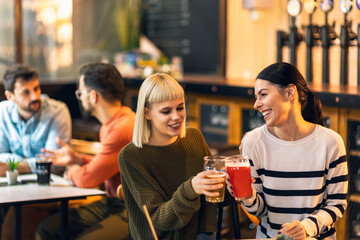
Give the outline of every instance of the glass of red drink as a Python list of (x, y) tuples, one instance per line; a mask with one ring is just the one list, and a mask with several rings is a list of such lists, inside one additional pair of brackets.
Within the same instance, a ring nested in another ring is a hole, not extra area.
[(252, 186), (250, 170), (250, 165), (247, 155), (237, 155), (231, 156), (226, 158), (226, 170), (228, 174), (229, 178), (229, 182), (232, 184), (235, 200), (239, 201), (250, 198), (252, 195)]

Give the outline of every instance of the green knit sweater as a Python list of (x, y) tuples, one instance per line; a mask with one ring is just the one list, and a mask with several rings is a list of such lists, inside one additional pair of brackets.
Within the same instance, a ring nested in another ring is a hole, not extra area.
[(172, 144), (165, 146), (158, 146), (144, 145), (143, 148), (137, 148), (132, 142), (123, 148), (119, 154), (119, 163), (126, 206), (128, 211), (129, 222), (129, 226), (131, 234), (134, 239), (152, 239), (152, 234), (145, 215), (141, 206), (146, 205), (148, 209), (159, 239), (195, 239), (198, 232), (216, 232), (216, 224), (217, 204), (206, 202), (204, 196), (196, 194), (191, 185), (191, 178), (203, 170), (203, 157), (211, 154), (207, 145), (200, 131), (194, 128), (187, 128), (186, 137), (178, 140)]

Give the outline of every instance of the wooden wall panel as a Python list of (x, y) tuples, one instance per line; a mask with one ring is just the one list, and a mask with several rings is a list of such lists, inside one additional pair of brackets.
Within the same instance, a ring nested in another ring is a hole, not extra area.
[[(238, 81), (253, 81), (258, 73), (266, 66), (276, 61), (276, 30), (289, 31), (289, 22), (288, 15), (286, 10), (287, 0), (273, 0), (273, 6), (271, 9), (257, 10), (258, 18), (256, 21), (251, 20), (251, 12), (242, 6), (243, 1), (237, 0), (228, 0), (228, 5), (227, 18), (228, 22), (227, 33), (227, 60), (226, 77)], [(339, 85), (340, 68), (340, 48), (336, 42), (336, 46), (330, 47), (330, 83), (333, 85)], [(356, 47), (351, 47), (349, 51), (349, 86), (356, 86), (357, 76), (357, 62)], [(321, 84), (322, 52), (321, 47), (319, 46), (314, 48), (313, 52), (314, 72), (314, 83), (317, 85)], [(335, 20), (335, 31), (340, 36), (340, 28), (344, 21), (344, 16), (339, 9), (339, 1), (335, 1), (334, 8), (329, 14), (329, 23), (332, 24)], [(305, 61), (306, 50), (305, 43), (301, 41), (298, 51), (298, 66), (301, 72), (305, 75)], [(357, 34), (357, 26), (360, 22), (360, 12), (355, 6), (348, 15), (348, 19), (353, 21), (352, 29)], [(304, 25), (308, 25), (309, 19), (308, 14), (302, 11), (300, 16), (296, 19), (296, 24), (300, 32), (305, 33), (301, 28)], [(325, 20), (324, 14), (318, 7), (313, 15), (313, 24), (323, 25)], [(284, 61), (289, 61), (289, 52), (285, 49), (283, 53), (283, 57)]]

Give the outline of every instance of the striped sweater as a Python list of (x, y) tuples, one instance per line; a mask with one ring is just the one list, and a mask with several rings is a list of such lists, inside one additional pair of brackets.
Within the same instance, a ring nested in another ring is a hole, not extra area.
[(251, 173), (256, 180), (253, 187), (256, 192), (252, 198), (241, 202), (247, 211), (259, 217), (261, 221), (257, 229), (257, 238), (270, 238), (276, 235), (282, 224), (296, 220), (302, 223), (310, 237), (314, 237), (326, 239), (336, 239), (334, 225), (335, 221), (342, 217), (347, 205), (346, 198), (348, 186), (348, 173), (345, 147), (341, 136), (330, 129), (317, 125), (313, 133), (302, 139), (295, 141), (283, 141), (270, 134), (265, 125), (250, 132), (245, 137), (243, 143), (243, 154), (248, 155), (252, 166)]
[(125, 202), (128, 212), (130, 233), (135, 240), (140, 239), (152, 239), (152, 235), (146, 218), (142, 210), (142, 206), (146, 205), (148, 209), (159, 239), (195, 239), (198, 232), (212, 232), (216, 231), (216, 224), (217, 204), (207, 203), (203, 197), (195, 193), (191, 185), (191, 178), (203, 170), (203, 157), (211, 154), (207, 145), (200, 131), (194, 128), (187, 128), (186, 137), (178, 140), (172, 144), (165, 146), (158, 146), (144, 145), (143, 148), (137, 148), (132, 142), (123, 148), (119, 155), (119, 163), (121, 175), (121, 180), (124, 192)]

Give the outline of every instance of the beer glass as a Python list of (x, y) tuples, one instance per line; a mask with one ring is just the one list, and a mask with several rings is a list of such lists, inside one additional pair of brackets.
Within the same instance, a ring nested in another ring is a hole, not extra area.
[(45, 185), (50, 183), (50, 179), (52, 160), (51, 156), (45, 154), (36, 154), (35, 158), (36, 160), (36, 166), (37, 180), (38, 184), (45, 184)]
[(250, 169), (250, 165), (247, 155), (234, 155), (226, 158), (226, 170), (228, 174), (229, 180), (233, 187), (233, 189), (235, 200), (239, 201), (250, 198), (252, 195), (251, 176)]
[(211, 192), (218, 192), (219, 194), (220, 195), (214, 197), (206, 196), (206, 201), (209, 202), (216, 203), (225, 201), (224, 200), (225, 186), (226, 168), (225, 161), (225, 157), (217, 156), (205, 156), (204, 159), (204, 169), (205, 171), (216, 170), (218, 174), (208, 175), (207, 178), (223, 178), (222, 182), (223, 186), (222, 188), (218, 189), (211, 190)]

